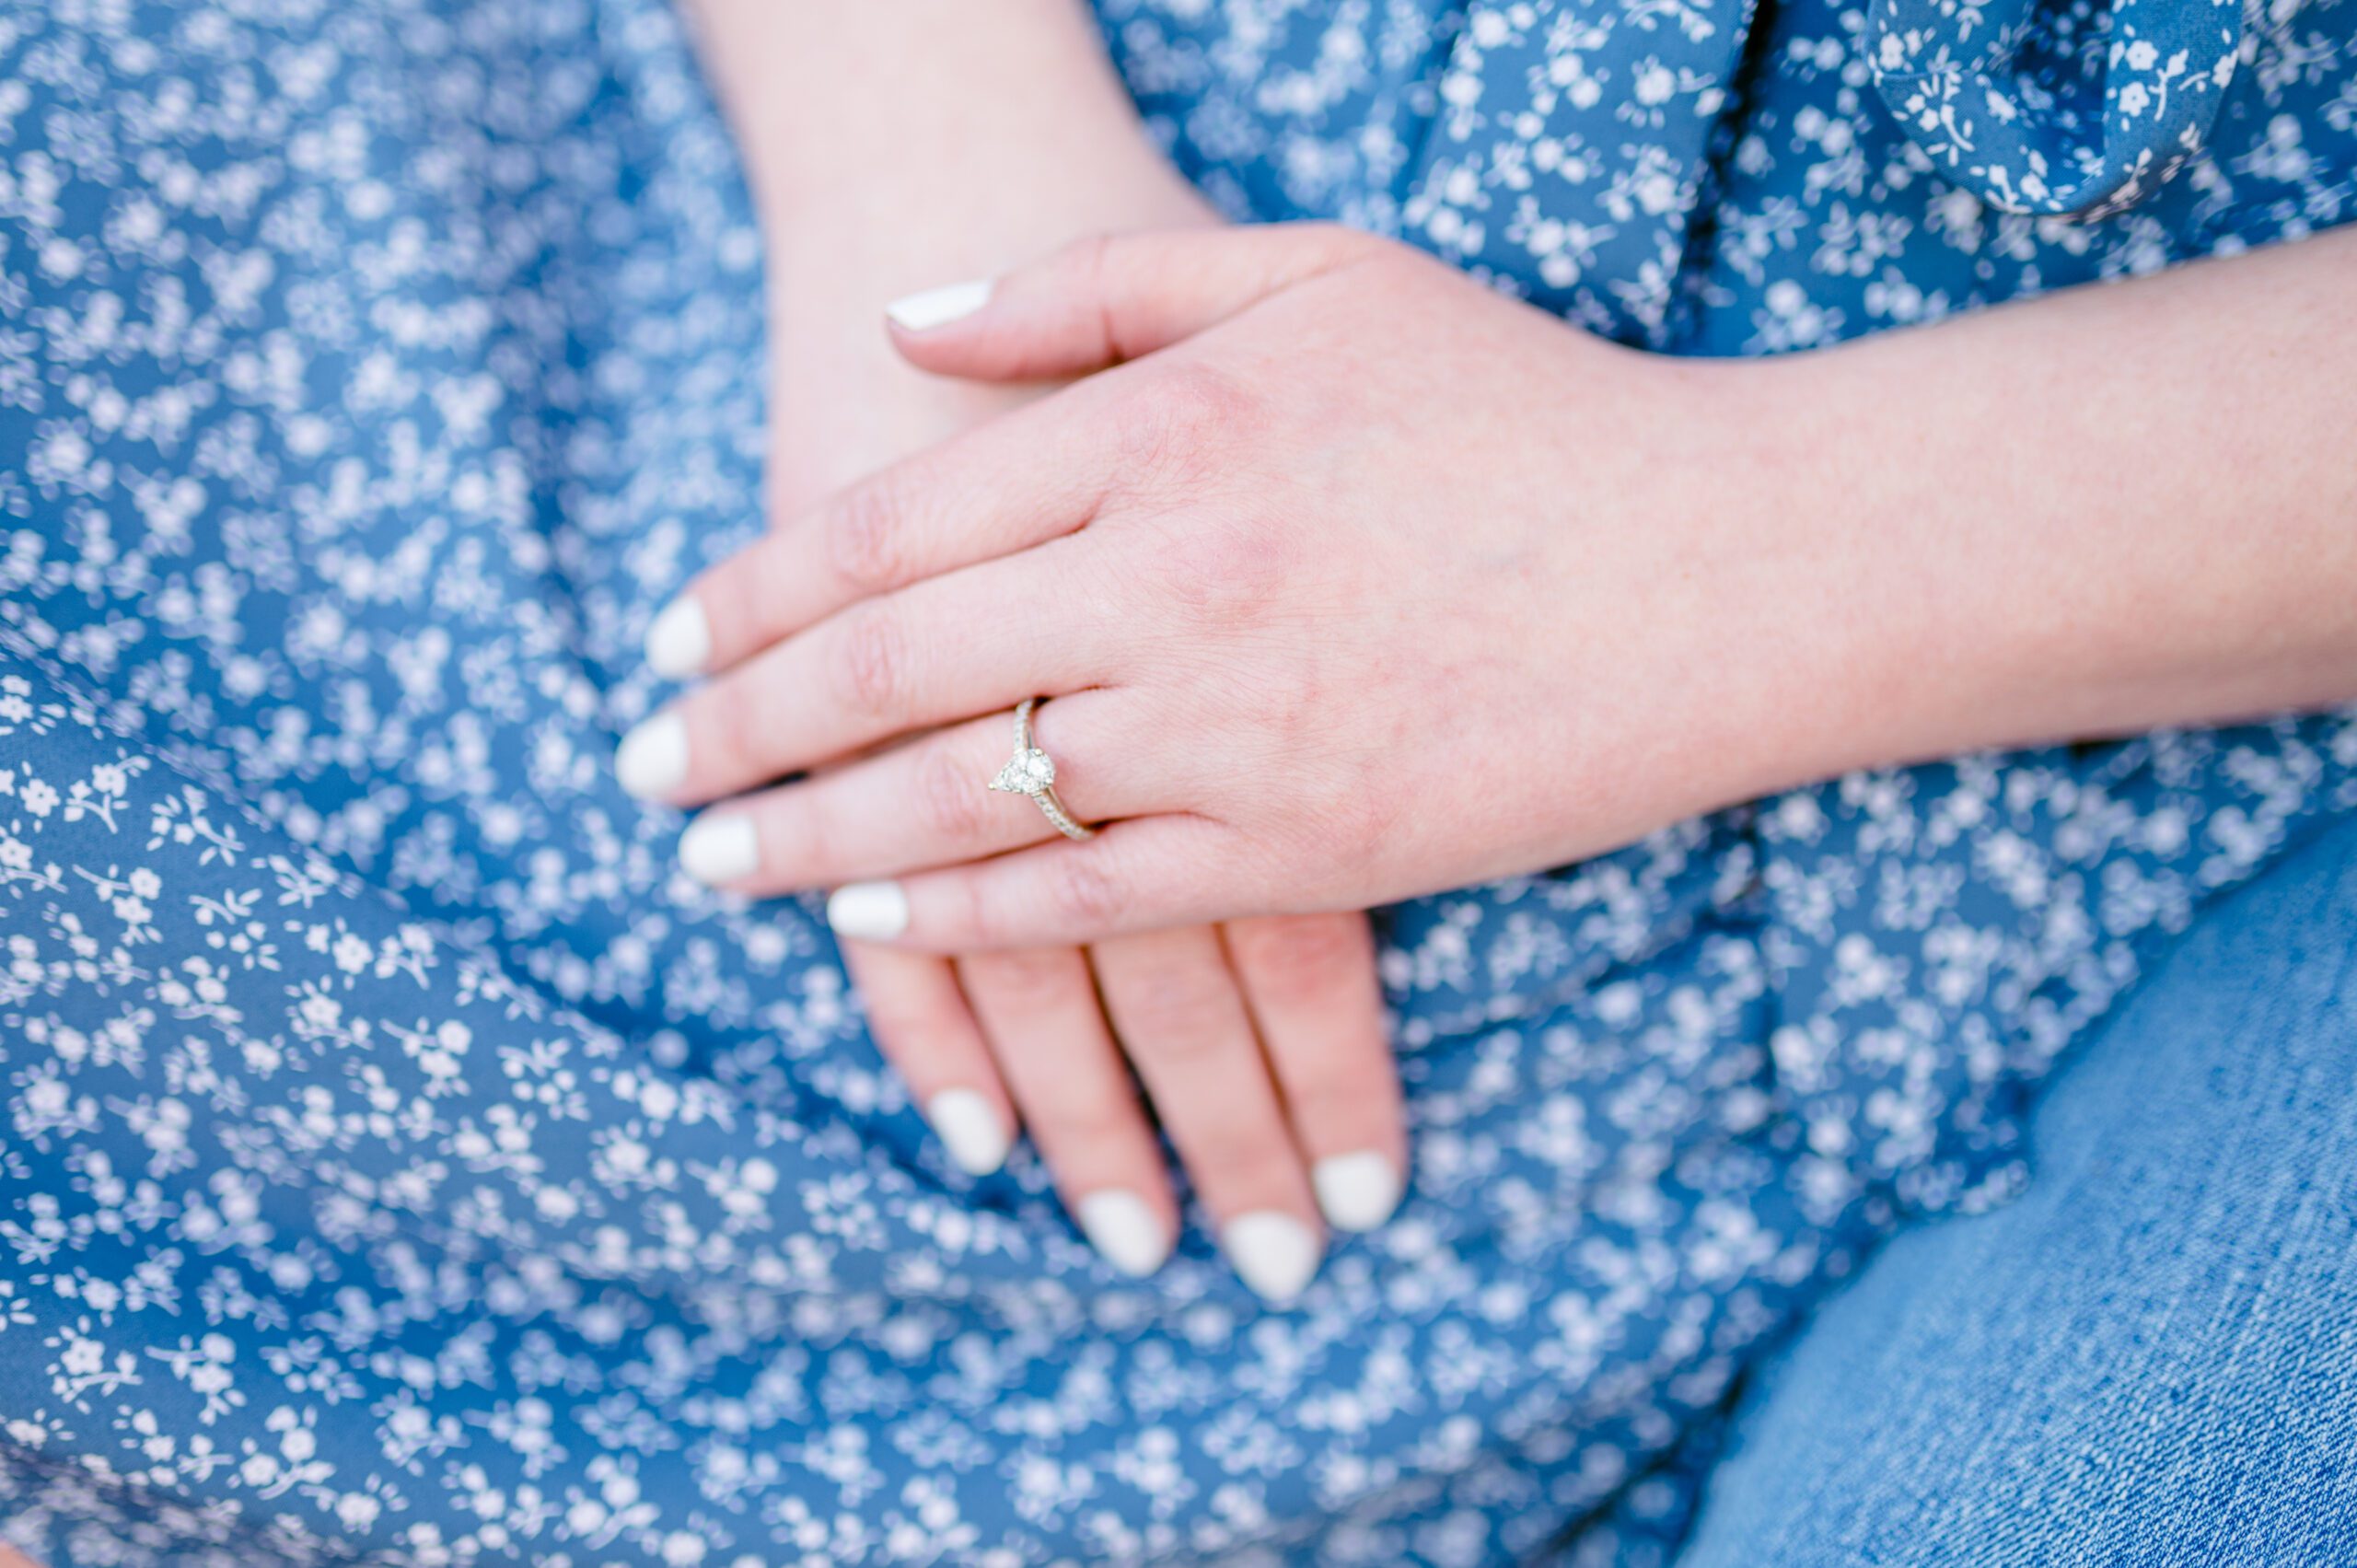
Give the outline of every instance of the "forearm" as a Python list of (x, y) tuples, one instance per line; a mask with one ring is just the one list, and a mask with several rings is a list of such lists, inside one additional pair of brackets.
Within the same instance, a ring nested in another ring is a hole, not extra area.
[(807, 0), (691, 0), (700, 50), (742, 146), (749, 179), (773, 247), (857, 249), (877, 301), (946, 279), (993, 274), (1060, 241), (1099, 228), (1168, 221), (1173, 204), (1194, 197), (1152, 145), (1079, 0), (881, 0), (853, 6)]
[(884, 306), (902, 295), (960, 279), (990, 276), (1087, 232), (1206, 224), (1213, 215), (1148, 139), (1078, 0), (888, 0), (830, 6), (801, 0), (695, 0), (700, 48), (736, 130), (764, 232), (772, 352), (772, 510), (783, 517), (887, 462), (915, 452), (1003, 410), (1023, 394), (927, 377), (891, 354), (882, 329)]
[(1814, 611), (1840, 728), (1815, 771), (2045, 740), (2116, 735), (2357, 700), (2357, 232), (2345, 232), (2111, 286), (2084, 288), (1806, 357), (1755, 366), (1760, 421), (1782, 450), (1753, 453), (1795, 500), (1785, 526), (1794, 560), (1832, 590)]

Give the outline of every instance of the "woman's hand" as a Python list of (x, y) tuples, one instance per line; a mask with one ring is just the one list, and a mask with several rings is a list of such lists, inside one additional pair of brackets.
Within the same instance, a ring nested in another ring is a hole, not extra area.
[(1004, 1161), (1018, 1116), (1051, 1170), (1064, 1202), (1096, 1249), (1120, 1271), (1140, 1277), (1159, 1269), (1178, 1237), (1178, 1216), (1160, 1149), (1122, 1058), (1127, 1057), (1213, 1219), (1228, 1260), (1255, 1293), (1282, 1303), (1309, 1283), (1322, 1253), (1323, 1225), (1354, 1232), (1380, 1225), (1399, 1202), (1407, 1159), (1397, 1074), (1384, 1030), (1370, 933), (1361, 913), (1251, 920), (1113, 938), (1088, 947), (997, 951), (946, 960), (925, 954), (846, 942), (874, 1033), (962, 1168), (985, 1175)]
[[(1353, 907), (1572, 860), (1706, 807), (1864, 765), (2348, 700), (2357, 662), (2357, 544), (2345, 433), (2356, 412), (2348, 232), (1764, 365), (1659, 360), (1603, 344), (1395, 246), (1323, 227), (1104, 239), (1014, 274), (971, 313), (899, 338), (911, 360), (944, 374), (1006, 381), (1114, 367), (843, 492), (702, 580), (668, 613), (699, 629), (714, 679), (624, 742), (626, 783), (682, 805), (720, 798), (822, 760), (899, 740), (855, 763), (707, 813), (749, 846), (735, 885), (755, 892), (832, 883), (837, 929), (920, 947), (1025, 945), (1271, 912)], [(1065, 804), (1105, 832), (1067, 843), (1024, 802), (981, 793), (1008, 749), (1004, 709), (1032, 694)]]
[[(961, 1168), (979, 1176), (999, 1168), (1018, 1125), (1027, 1126), (1082, 1229), (1116, 1268), (1139, 1275), (1158, 1268), (1176, 1238), (1179, 1221), (1165, 1162), (1122, 1055), (1132, 1060), (1240, 1275), (1261, 1295), (1284, 1300), (1315, 1272), (1324, 1227), (1372, 1229), (1398, 1202), (1407, 1161), (1397, 1079), (1383, 1029), (1371, 937), (1355, 913), (1199, 927), (1102, 945), (946, 958), (842, 941), (873, 1033)], [(887, 301), (935, 269), (1004, 263), (1091, 228), (1209, 226), (1215, 215), (1149, 145), (1077, 6), (988, 17), (929, 4), (862, 7), (855, 25), (825, 9), (702, 0), (697, 9), (714, 77), (731, 104), (764, 225), (772, 346), (769, 485), (774, 515), (784, 515), (1045, 391), (930, 377), (896, 355), (880, 325)], [(842, 180), (834, 155), (852, 141), (864, 147), (857, 179)], [(730, 846), (707, 835), (693, 871)]]
[[(840, 884), (831, 916), (847, 935), (952, 950), (1078, 940), (1245, 913), (1346, 908), (1563, 862), (1712, 804), (1775, 772), (1774, 740), (1806, 661), (1757, 601), (1788, 602), (1803, 575), (1793, 541), (1720, 492), (1742, 433), (1713, 420), (1724, 368), (1649, 358), (1603, 343), (1399, 247), (1322, 226), (1103, 239), (1007, 277), (977, 310), (897, 339), (911, 360), (944, 374), (1010, 382), (1114, 367), (842, 492), (697, 581), (668, 614), (692, 625), (713, 679), (631, 736), (621, 758), (626, 784), (682, 805), (715, 799), (923, 728), (924, 737), (712, 811), (692, 834), (731, 833), (746, 850), (728, 884), (754, 894)], [(1091, 842), (1065, 842), (1030, 804), (983, 788), (1011, 750), (1005, 709), (1039, 692), (1037, 733), (1072, 811), (1107, 828)]]

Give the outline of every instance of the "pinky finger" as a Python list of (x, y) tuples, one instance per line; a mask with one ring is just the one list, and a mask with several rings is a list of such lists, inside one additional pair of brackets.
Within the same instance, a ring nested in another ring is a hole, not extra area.
[[(845, 884), (830, 897), (826, 916), (838, 936), (913, 949), (965, 955), (1016, 947), (1086, 946), (1106, 937), (1209, 921), (1204, 873), (1234, 864), (1235, 830), (1204, 817), (1167, 813), (1110, 823), (1087, 842), (1055, 842), (957, 866), (916, 873), (898, 879)], [(1237, 902), (1232, 885), (1225, 902)]]
[(1002, 1167), (1011, 1146), (1016, 1117), (993, 1061), (949, 960), (928, 954), (905, 952), (849, 941), (841, 944), (844, 962), (864, 999), (877, 1046), (897, 1069), (955, 1164), (970, 1176), (986, 1176)]

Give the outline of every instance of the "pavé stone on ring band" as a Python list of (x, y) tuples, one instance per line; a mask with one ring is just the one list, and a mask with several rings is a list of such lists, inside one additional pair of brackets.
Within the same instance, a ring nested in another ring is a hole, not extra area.
[(1051, 759), (1032, 742), (1031, 714), (1043, 699), (1035, 697), (1023, 700), (1015, 710), (1016, 745), (1013, 757), (999, 770), (987, 787), (994, 791), (1028, 796), (1058, 830), (1070, 839), (1086, 840), (1094, 836), (1095, 830), (1078, 821), (1066, 809), (1052, 789), (1057, 771)]

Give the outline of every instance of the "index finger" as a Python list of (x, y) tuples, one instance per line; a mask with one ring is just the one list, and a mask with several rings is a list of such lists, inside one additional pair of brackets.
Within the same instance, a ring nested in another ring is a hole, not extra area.
[(1020, 551), (1085, 527), (1110, 486), (1116, 467), (1101, 391), (1085, 383), (1001, 415), (951, 440), (853, 483), (697, 575), (651, 622), (645, 640), (646, 660), (656, 674), (677, 679), (723, 669), (861, 599), (891, 591), (941, 573)]

